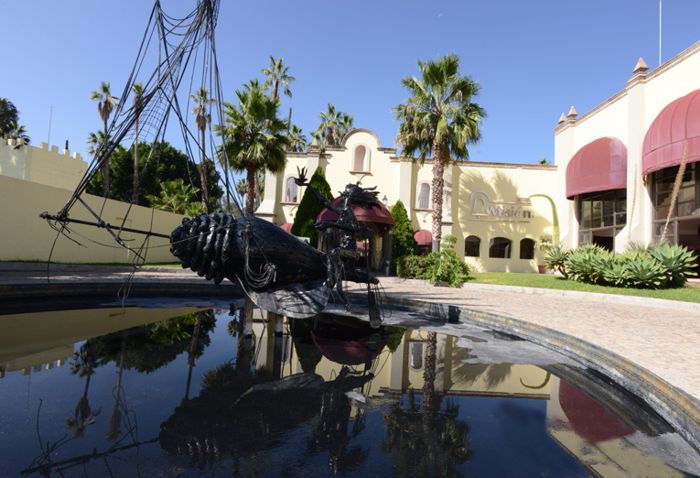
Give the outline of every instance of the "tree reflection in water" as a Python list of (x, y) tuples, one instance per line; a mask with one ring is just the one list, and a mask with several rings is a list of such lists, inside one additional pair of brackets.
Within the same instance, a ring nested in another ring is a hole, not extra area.
[(468, 442), (469, 425), (464, 421), (459, 419), (459, 405), (447, 399), (443, 407), (441, 394), (436, 393), (435, 388), (437, 353), (437, 333), (428, 332), (424, 370), (424, 381), (422, 402), (420, 406), (416, 405), (414, 389), (408, 389), (406, 407), (399, 402), (393, 405), (384, 418), (385, 430), (383, 449), (391, 455), (397, 476), (460, 476), (457, 465), (467, 461), (471, 454)]
[(74, 417), (66, 419), (66, 426), (73, 431), (75, 436), (79, 437), (83, 436), (87, 426), (93, 424), (101, 409), (92, 409), (89, 403), (88, 394), (92, 376), (95, 372), (96, 362), (95, 348), (93, 343), (87, 341), (75, 353), (70, 366), (71, 373), (85, 378), (85, 384), (82, 396), (77, 403), (74, 412)]

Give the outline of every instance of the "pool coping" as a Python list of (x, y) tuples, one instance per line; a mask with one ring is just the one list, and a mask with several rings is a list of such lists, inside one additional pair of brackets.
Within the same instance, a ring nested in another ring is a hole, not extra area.
[[(650, 406), (675, 429), (687, 441), (700, 452), (700, 400), (681, 389), (672, 385), (658, 375), (614, 352), (566, 333), (503, 314), (496, 314), (473, 309), (463, 306), (392, 297), (385, 297), (382, 302), (389, 305), (414, 307), (426, 315), (452, 324), (469, 323), (516, 335), (575, 359), (584, 365), (605, 375), (634, 394)], [(361, 293), (350, 293), (359, 297)]]

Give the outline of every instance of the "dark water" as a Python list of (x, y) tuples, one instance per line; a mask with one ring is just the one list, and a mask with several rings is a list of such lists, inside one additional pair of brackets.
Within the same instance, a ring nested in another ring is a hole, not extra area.
[(664, 421), (629, 394), (571, 360), (514, 337), (474, 327), (429, 324), (412, 314), (393, 314), (382, 329), (372, 329), (363, 321), (339, 315), (292, 321), (251, 311), (204, 307), (113, 307), (0, 316), (0, 476), (9, 476), (409, 476), (542, 477), (632, 476), (651, 477), (697, 476), (700, 458)]

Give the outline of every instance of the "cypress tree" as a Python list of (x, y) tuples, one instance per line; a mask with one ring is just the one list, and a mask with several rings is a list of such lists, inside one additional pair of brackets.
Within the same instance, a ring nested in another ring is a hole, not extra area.
[(392, 260), (395, 264), (399, 258), (414, 254), (417, 249), (412, 223), (408, 217), (406, 209), (403, 203), (399, 200), (391, 207), (391, 214), (394, 220), (392, 252)]
[[(291, 232), (296, 236), (309, 237), (311, 245), (317, 246), (318, 240), (318, 235), (319, 231), (313, 227), (319, 214), (323, 210), (323, 206), (319, 202), (314, 194), (307, 188), (299, 205)], [(322, 194), (329, 200), (333, 199), (332, 191), (325, 178), (325, 173), (323, 168), (319, 166), (314, 173), (308, 184), (313, 187)]]

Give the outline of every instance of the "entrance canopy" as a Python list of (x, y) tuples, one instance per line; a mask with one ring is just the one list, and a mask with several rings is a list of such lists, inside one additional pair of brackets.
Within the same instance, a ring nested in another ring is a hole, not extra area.
[(679, 165), (681, 161), (685, 145), (688, 145), (688, 162), (700, 162), (700, 89), (695, 91), (672, 102), (662, 110), (651, 125), (646, 134), (643, 145), (643, 174), (647, 175), (659, 170)]
[[(394, 220), (389, 210), (382, 203), (377, 203), (373, 208), (365, 208), (361, 206), (357, 205), (352, 206), (352, 210), (358, 221), (368, 223), (381, 224), (390, 226), (394, 226)], [(317, 218), (317, 222), (324, 221), (334, 221), (338, 219), (338, 215), (329, 209), (326, 208), (321, 211)], [(331, 202), (334, 206), (341, 208), (343, 204), (343, 197), (337, 197)]]
[(576, 196), (587, 193), (622, 189), (626, 189), (627, 161), (627, 148), (619, 139), (611, 137), (604, 137), (587, 144), (577, 151), (568, 164), (566, 172), (566, 195), (568, 199), (572, 199)]
[(419, 246), (432, 246), (432, 235), (431, 231), (425, 230), (419, 230), (414, 233), (414, 238), (416, 242)]

